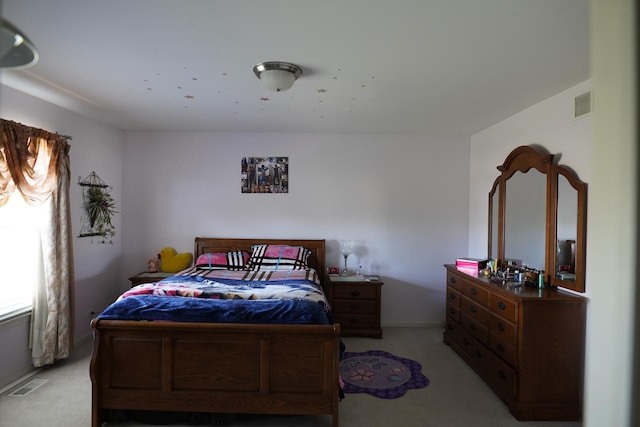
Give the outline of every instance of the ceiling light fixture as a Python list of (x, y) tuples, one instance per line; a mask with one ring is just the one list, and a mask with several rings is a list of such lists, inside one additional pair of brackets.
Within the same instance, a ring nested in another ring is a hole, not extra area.
[(28, 67), (33, 65), (38, 61), (39, 57), (38, 51), (33, 44), (20, 30), (4, 19), (0, 19), (0, 68), (15, 69)]
[(301, 67), (291, 63), (275, 61), (271, 61), (269, 62), (262, 62), (253, 67), (253, 70), (255, 74), (261, 81), (265, 88), (276, 92), (285, 91), (292, 87), (295, 81), (302, 73)]

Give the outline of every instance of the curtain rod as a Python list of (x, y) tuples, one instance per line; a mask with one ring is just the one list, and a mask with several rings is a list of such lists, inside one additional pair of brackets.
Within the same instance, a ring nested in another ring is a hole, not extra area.
[(54, 135), (58, 137), (63, 138), (67, 140), (71, 140), (73, 139), (71, 136), (60, 134), (56, 132), (52, 132), (39, 128), (37, 128), (30, 126), (17, 122), (5, 119), (0, 119), (0, 121), (15, 124), (13, 125), (18, 125), (29, 129), (44, 133), (48, 135)]

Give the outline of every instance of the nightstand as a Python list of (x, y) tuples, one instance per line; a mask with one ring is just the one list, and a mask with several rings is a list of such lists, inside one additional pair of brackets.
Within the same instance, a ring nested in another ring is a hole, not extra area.
[(382, 330), (380, 324), (381, 290), (383, 283), (378, 277), (371, 279), (367, 277), (328, 275), (326, 287), (327, 295), (335, 322), (340, 324), (342, 336), (367, 336), (377, 338), (382, 338)]
[(176, 273), (160, 272), (142, 272), (128, 279), (131, 283), (131, 287), (133, 287), (145, 283), (151, 283), (159, 281), (163, 279), (171, 276)]

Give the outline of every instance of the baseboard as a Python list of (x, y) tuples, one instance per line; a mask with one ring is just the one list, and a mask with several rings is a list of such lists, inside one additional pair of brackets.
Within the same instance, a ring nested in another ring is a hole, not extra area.
[(34, 368), (34, 370), (33, 370), (14, 381), (12, 382), (0, 389), (0, 396), (13, 389), (14, 388), (30, 379), (39, 373), (42, 369), (43, 368)]
[(390, 322), (381, 322), (381, 327), (401, 327), (420, 328), (424, 328), (426, 327), (431, 328), (444, 328), (444, 322), (440, 321), (413, 322), (392, 321)]

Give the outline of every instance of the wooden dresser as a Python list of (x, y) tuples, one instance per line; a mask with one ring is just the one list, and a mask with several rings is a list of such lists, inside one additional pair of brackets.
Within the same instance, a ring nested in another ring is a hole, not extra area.
[(328, 300), (331, 307), (335, 322), (340, 324), (341, 336), (367, 336), (377, 338), (382, 338), (382, 331), (380, 321), (381, 295), (381, 288), (384, 283), (379, 280), (367, 280), (354, 277), (342, 278), (340, 276), (328, 275), (326, 288)]
[(444, 342), (449, 345), (482, 377), (508, 406), (513, 416), (519, 420), (577, 420), (581, 419), (582, 409), (586, 308), (586, 299), (560, 290), (548, 288), (543, 289), (506, 286), (501, 283), (495, 283), (485, 277), (474, 277), (457, 270), (454, 265), (445, 265), (447, 273), (446, 316)]

